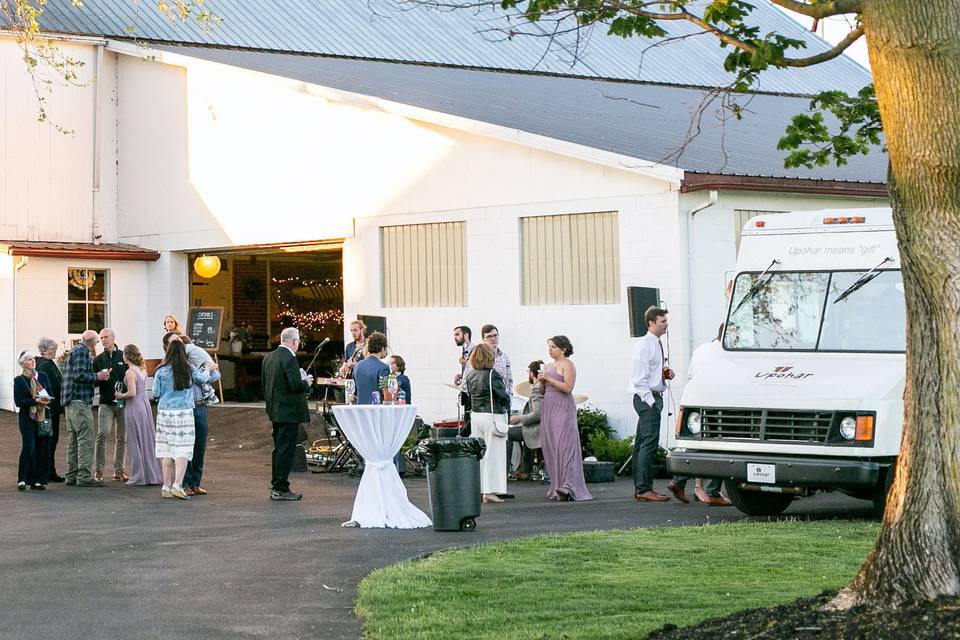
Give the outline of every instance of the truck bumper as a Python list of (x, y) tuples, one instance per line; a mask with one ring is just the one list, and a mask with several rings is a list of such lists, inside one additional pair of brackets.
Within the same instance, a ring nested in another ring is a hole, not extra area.
[(794, 457), (778, 455), (676, 450), (668, 454), (667, 467), (671, 474), (698, 477), (716, 478), (748, 481), (747, 464), (775, 465), (775, 486), (817, 487), (832, 488), (864, 488), (876, 486), (882, 470), (890, 464), (878, 462), (840, 458), (822, 458)]

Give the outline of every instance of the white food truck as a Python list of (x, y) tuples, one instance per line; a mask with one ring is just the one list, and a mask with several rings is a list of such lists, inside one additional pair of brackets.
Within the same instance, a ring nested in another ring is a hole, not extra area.
[(881, 513), (901, 442), (905, 364), (905, 309), (899, 252), (889, 208), (848, 211), (795, 212), (760, 216), (749, 220), (744, 227), (721, 345), (694, 374), (683, 391), (675, 432), (669, 440), (668, 468), (673, 474), (724, 479), (729, 497), (742, 512), (753, 515), (778, 515), (796, 498), (822, 490), (839, 490), (871, 501)]

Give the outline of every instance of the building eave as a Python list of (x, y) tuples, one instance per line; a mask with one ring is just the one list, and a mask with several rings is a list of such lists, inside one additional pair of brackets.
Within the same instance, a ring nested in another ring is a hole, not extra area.
[(720, 190), (806, 194), (814, 195), (877, 198), (888, 198), (887, 184), (881, 183), (851, 182), (835, 180), (817, 180), (797, 178), (728, 175), (720, 174), (706, 174), (686, 172), (681, 182), (680, 191), (686, 193), (708, 190)]
[(128, 244), (102, 244), (70, 242), (21, 241), (11, 240), (0, 240), (0, 252), (13, 256), (71, 259), (127, 261), (157, 261), (160, 257), (160, 253), (150, 249)]

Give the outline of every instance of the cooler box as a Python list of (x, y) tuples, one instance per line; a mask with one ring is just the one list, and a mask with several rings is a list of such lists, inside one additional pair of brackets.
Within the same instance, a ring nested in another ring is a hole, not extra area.
[(459, 436), (460, 430), (464, 424), (462, 420), (451, 419), (434, 422), (431, 431), (432, 439), (437, 440), (441, 439), (454, 438)]

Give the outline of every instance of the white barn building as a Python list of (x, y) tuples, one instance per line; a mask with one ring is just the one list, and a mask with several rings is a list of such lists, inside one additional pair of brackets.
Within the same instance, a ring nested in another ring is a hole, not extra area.
[[(149, 358), (160, 357), (161, 322), (168, 312), (184, 319), (190, 306), (223, 306), (227, 323), (254, 327), (253, 356), (271, 347), (284, 323), (308, 324), (314, 343), (324, 336), (343, 341), (344, 322), (361, 315), (385, 318), (391, 351), (405, 356), (418, 410), (428, 422), (457, 414), (455, 392), (445, 385), (459, 369), (451, 334), (455, 325), (497, 324), (518, 383), (529, 360), (546, 358), (545, 339), (561, 332), (572, 339), (579, 373), (578, 386), (624, 436), (633, 432), (635, 419), (627, 389), (631, 343), (627, 287), (655, 288), (670, 312), (669, 358), (679, 374), (672, 393), (678, 398), (691, 348), (712, 338), (724, 315), (724, 289), (734, 265), (739, 229), (752, 212), (884, 206), (886, 160), (879, 152), (836, 169), (786, 170), (775, 145), (791, 115), (806, 110), (810, 95), (829, 87), (854, 91), (870, 81), (869, 72), (842, 57), (820, 68), (770, 72), (765, 93), (751, 95), (745, 119), (721, 121), (716, 101), (705, 103), (705, 88), (723, 85), (722, 51), (702, 37), (655, 49), (636, 67), (645, 43), (595, 34), (576, 65), (535, 37), (494, 43), (475, 34), (481, 18), (467, 13), (371, 10), (367, 3), (324, 2), (273, 25), (262, 2), (208, 3), (225, 21), (208, 32), (146, 13), (137, 18), (138, 43), (130, 40), (124, 0), (98, 3), (97, 11), (61, 0), (49, 3), (44, 23), (64, 52), (83, 61), (84, 85), (56, 87), (45, 104), (51, 120), (73, 134), (36, 121), (37, 98), (14, 39), (0, 32), (3, 91), (0, 97), (0, 406), (11, 409), (15, 354), (45, 336), (67, 341), (87, 327), (113, 326), (121, 344), (135, 342)], [(763, 24), (824, 45), (764, 3), (759, 3)], [(209, 281), (192, 273), (192, 260), (202, 254), (220, 256), (224, 269)], [(227, 386), (256, 388), (256, 372), (238, 359)], [(692, 114), (706, 103), (699, 136), (690, 139)]]

